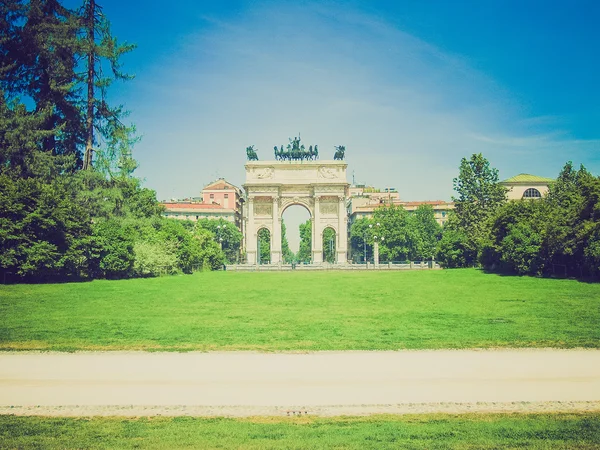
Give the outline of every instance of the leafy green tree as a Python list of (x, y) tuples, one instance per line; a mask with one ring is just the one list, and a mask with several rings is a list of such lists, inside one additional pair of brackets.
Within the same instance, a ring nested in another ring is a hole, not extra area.
[(282, 258), (284, 263), (291, 263), (295, 261), (295, 254), (291, 251), (287, 237), (286, 231), (286, 227), (284, 222), (282, 219), (281, 230), (281, 238)]
[(513, 271), (519, 274), (539, 274), (543, 267), (543, 262), (541, 256), (542, 235), (535, 229), (535, 225), (525, 222), (521, 222), (509, 227), (508, 233), (500, 243), (501, 260), (508, 266), (509, 270)]
[(135, 257), (133, 269), (135, 276), (140, 277), (152, 277), (159, 276), (163, 274), (174, 274), (179, 272), (177, 261), (176, 251), (174, 243), (169, 241), (149, 241), (141, 240), (134, 243), (134, 253)]
[(98, 268), (104, 278), (124, 278), (130, 276), (134, 266), (135, 257), (134, 254), (134, 241), (131, 235), (126, 228), (122, 226), (121, 221), (114, 219), (94, 223), (93, 230), (95, 241), (99, 255)]
[(414, 259), (416, 255), (415, 249), (416, 233), (409, 213), (400, 206), (393, 205), (378, 207), (374, 212), (372, 222), (372, 232), (371, 236), (378, 236), (378, 239), (385, 238), (380, 245), (380, 260), (385, 261), (400, 261)]
[(323, 258), (325, 262), (331, 263), (335, 263), (336, 259), (336, 235), (335, 230), (328, 227), (324, 229), (322, 242), (323, 246)]
[(310, 219), (305, 222), (299, 225), (300, 237), (299, 250), (297, 254), (297, 261), (301, 263), (310, 263), (312, 260), (312, 223)]
[(59, 177), (49, 183), (37, 177), (15, 179), (5, 174), (0, 174), (0, 249), (0, 269), (33, 280), (41, 280), (64, 277), (79, 277), (81, 268), (85, 268), (89, 263), (89, 252), (91, 229), (91, 222), (87, 211), (76, 202), (76, 193), (67, 177)]
[(600, 204), (598, 200), (600, 193), (600, 179), (591, 175), (582, 165), (578, 171), (574, 169), (572, 163), (568, 162), (564, 167), (558, 177), (556, 182), (551, 185), (547, 197), (547, 202), (550, 208), (550, 217), (547, 223), (546, 239), (544, 245), (547, 255), (549, 269), (555, 265), (566, 267), (569, 273), (576, 276), (598, 274), (598, 267), (596, 261), (596, 248), (599, 231)]
[(353, 262), (361, 262), (365, 261), (365, 248), (367, 252), (372, 254), (371, 246), (372, 248), (372, 234), (369, 225), (373, 226), (373, 220), (368, 218), (360, 218), (353, 222), (350, 228), (350, 244)]
[(198, 242), (200, 251), (199, 258), (203, 270), (217, 270), (222, 268), (226, 261), (224, 253), (219, 247), (215, 239), (215, 235), (211, 232), (201, 227), (197, 227), (194, 231), (194, 239)]
[(499, 208), (490, 222), (490, 237), (484, 246), (480, 256), (480, 262), (487, 270), (499, 270), (513, 272), (520, 274), (536, 274), (541, 273), (544, 267), (544, 261), (542, 247), (545, 236), (545, 231), (548, 214), (548, 209), (545, 202), (537, 200), (521, 200), (508, 202)]
[(486, 219), (495, 212), (495, 209), (502, 205), (506, 200), (506, 188), (499, 184), (498, 172), (496, 168), (491, 168), (488, 161), (480, 154), (473, 154), (469, 160), (462, 158), (458, 177), (453, 180), (455, 190), (459, 196), (453, 198), (457, 223), (460, 228), (476, 232), (479, 238), (482, 234)]
[[(461, 231), (460, 235), (453, 233), (452, 237), (462, 236), (460, 242), (453, 239), (446, 240), (444, 247), (448, 250), (447, 245), (453, 241), (466, 251), (465, 258), (460, 258), (468, 264), (475, 261), (472, 255), (478, 253), (489, 238), (488, 220), (493, 216), (497, 208), (506, 202), (506, 188), (499, 184), (498, 172), (496, 168), (491, 168), (488, 161), (480, 154), (473, 154), (469, 160), (462, 158), (458, 177), (453, 180), (455, 190), (459, 196), (452, 198), (456, 207), (450, 215), (446, 226), (447, 230)], [(462, 241), (462, 237), (466, 237), (467, 241)]]
[(200, 227), (210, 231), (215, 237), (216, 242), (221, 244), (221, 247), (224, 253), (226, 262), (229, 264), (235, 263), (239, 260), (240, 252), (240, 248), (243, 236), (242, 234), (234, 224), (223, 219), (213, 220), (215, 219), (201, 219), (196, 222), (196, 227)]
[(271, 257), (271, 234), (269, 230), (265, 228), (261, 228), (258, 233), (259, 263), (262, 264), (266, 264), (270, 263)]
[(413, 230), (412, 234), (413, 238), (413, 242), (412, 246), (414, 251), (414, 257), (419, 260), (429, 260), (435, 257), (437, 252), (438, 241), (440, 240), (442, 231), (441, 227), (436, 220), (434, 211), (431, 205), (419, 205), (411, 217), (410, 225)]
[(477, 253), (471, 248), (469, 238), (462, 230), (444, 227), (442, 237), (438, 245), (437, 254), (437, 258), (442, 267), (449, 268), (455, 268), (472, 266), (477, 261)]
[(556, 182), (551, 185), (547, 196), (547, 202), (551, 211), (551, 216), (548, 223), (546, 245), (550, 265), (564, 266), (575, 273), (580, 272), (583, 255), (583, 243), (578, 235), (579, 222), (585, 199), (582, 194), (582, 185), (590, 175), (583, 166), (578, 170), (574, 169), (572, 163), (568, 162), (564, 167), (558, 177)]

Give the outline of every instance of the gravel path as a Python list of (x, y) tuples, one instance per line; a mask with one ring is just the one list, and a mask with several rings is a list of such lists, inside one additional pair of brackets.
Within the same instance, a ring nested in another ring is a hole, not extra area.
[(76, 416), (95, 415), (148, 416), (155, 415), (231, 416), (278, 415), (359, 415), (381, 413), (482, 412), (505, 411), (531, 412), (566, 411), (600, 411), (600, 350), (565, 350), (527, 349), (523, 350), (500, 350), (365, 352), (265, 353), (238, 352), (180, 353), (107, 352), (103, 353), (0, 353), (0, 414)]

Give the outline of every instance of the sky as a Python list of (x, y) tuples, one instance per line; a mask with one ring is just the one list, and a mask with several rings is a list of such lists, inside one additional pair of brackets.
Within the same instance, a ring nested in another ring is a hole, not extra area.
[(260, 160), (272, 159), (273, 146), (285, 144), (300, 132), (305, 146), (318, 144), (322, 159), (331, 159), (336, 145), (345, 145), (349, 182), (396, 188), (404, 200), (450, 200), (461, 158), (482, 152), (504, 179), (523, 172), (554, 178), (568, 160), (600, 174), (600, 1), (592, 0), (355, 1), (197, 1), (155, 2), (105, 0), (100, 3), (112, 24), (114, 34), (122, 41), (137, 44), (137, 49), (123, 59), (125, 69), (137, 77), (113, 90), (112, 96), (128, 109), (142, 139), (133, 152), (140, 164), (137, 173), (161, 200), (197, 196), (204, 185), (221, 176), (240, 187), (244, 182), (245, 147), (255, 144)]

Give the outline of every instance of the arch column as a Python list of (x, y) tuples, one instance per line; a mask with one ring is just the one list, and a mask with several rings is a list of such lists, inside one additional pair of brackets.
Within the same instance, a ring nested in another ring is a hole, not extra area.
[(339, 197), (338, 224), (337, 240), (336, 253), (336, 262), (339, 264), (347, 264), (347, 247), (348, 241), (347, 218), (345, 199), (344, 197)]
[(322, 241), (322, 229), (320, 209), (320, 201), (319, 197), (315, 194), (314, 203), (314, 208), (312, 238), (312, 263), (319, 264), (323, 262)]
[(254, 217), (254, 202), (252, 197), (249, 197), (247, 201), (247, 223), (245, 232), (246, 250), (246, 254), (247, 264), (251, 264), (254, 265), (258, 263), (257, 258), (257, 231), (255, 226)]
[(273, 197), (272, 214), (272, 222), (271, 245), (271, 263), (276, 264), (282, 261), (281, 255), (282, 251), (281, 246), (281, 220), (279, 212), (279, 197), (275, 196)]

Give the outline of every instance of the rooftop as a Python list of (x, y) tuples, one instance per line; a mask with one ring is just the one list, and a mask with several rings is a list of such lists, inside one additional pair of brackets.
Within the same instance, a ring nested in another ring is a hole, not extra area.
[(551, 178), (542, 177), (534, 175), (522, 173), (505, 180), (501, 183), (548, 183), (556, 181)]
[(224, 208), (222, 205), (214, 203), (215, 204), (192, 203), (186, 202), (187, 203), (181, 202), (175, 203), (161, 203), (165, 206), (166, 210), (186, 209), (187, 210), (209, 210), (222, 209), (220, 210), (229, 209), (233, 208)]
[(234, 185), (228, 182), (225, 179), (221, 178), (208, 184), (202, 189), (205, 190), (235, 190), (239, 191), (239, 188), (238, 188)]

